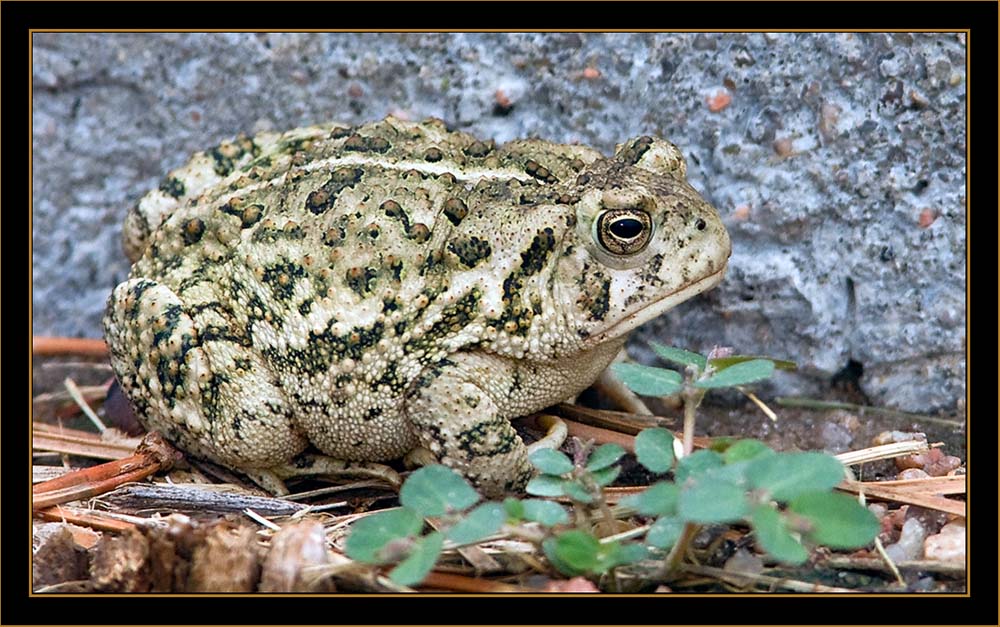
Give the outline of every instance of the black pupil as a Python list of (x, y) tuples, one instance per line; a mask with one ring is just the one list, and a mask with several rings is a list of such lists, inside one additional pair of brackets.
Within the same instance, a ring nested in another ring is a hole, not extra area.
[(617, 237), (623, 239), (632, 239), (641, 234), (644, 228), (642, 222), (634, 218), (625, 218), (614, 221), (609, 227), (611, 232)]

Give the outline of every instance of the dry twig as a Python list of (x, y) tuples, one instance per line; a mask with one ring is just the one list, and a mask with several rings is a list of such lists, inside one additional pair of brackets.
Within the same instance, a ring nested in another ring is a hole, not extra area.
[(48, 451), (96, 459), (117, 460), (130, 456), (143, 441), (139, 438), (131, 438), (123, 436), (117, 441), (106, 441), (100, 435), (90, 432), (60, 427), (38, 422), (33, 422), (32, 441), (32, 449), (38, 451)]
[(738, 586), (746, 586), (750, 585), (763, 586), (769, 589), (782, 588), (798, 592), (827, 593), (833, 592), (842, 593), (857, 592), (851, 589), (822, 585), (796, 580), (751, 573), (744, 573), (724, 570), (720, 568), (690, 564), (685, 564), (682, 569), (686, 572), (709, 576), (724, 581), (728, 581)]
[(102, 531), (120, 532), (135, 527), (149, 524), (149, 519), (113, 512), (107, 512), (61, 505), (57, 505), (52, 507), (34, 512), (34, 515), (46, 520), (71, 523)]
[(39, 356), (49, 356), (69, 354), (80, 356), (103, 357), (108, 356), (108, 350), (104, 341), (97, 339), (38, 336), (32, 336), (32, 354)]
[(909, 440), (870, 447), (863, 449), (842, 453), (835, 456), (843, 465), (852, 465), (893, 458), (923, 452), (929, 449), (927, 442), (922, 440)]
[[(966, 575), (966, 566), (964, 562), (953, 562), (930, 560), (911, 560), (896, 562), (895, 566), (901, 570), (910, 570), (941, 573), (952, 575)], [(874, 558), (861, 558), (846, 556), (831, 556), (821, 562), (820, 566), (836, 569), (855, 570), (871, 570), (886, 572), (890, 570), (883, 560)]]
[(881, 482), (843, 482), (836, 488), (843, 491), (857, 494), (862, 491), (866, 498), (880, 500), (910, 504), (959, 516), (966, 517), (966, 503), (949, 499), (922, 491), (909, 488), (901, 488), (897, 486), (883, 487)]
[(109, 491), (123, 484), (143, 479), (158, 471), (167, 469), (180, 457), (180, 453), (166, 442), (158, 433), (152, 432), (145, 436), (134, 454), (130, 457), (69, 473), (54, 479), (33, 485), (33, 511), (72, 501), (90, 498)]
[(105, 496), (104, 500), (122, 510), (135, 512), (152, 510), (160, 511), (183, 512), (192, 515), (203, 516), (241, 513), (248, 509), (265, 516), (281, 516), (294, 514), (309, 506), (279, 498), (254, 495), (219, 484), (205, 485), (187, 484), (140, 483), (123, 486)]
[(485, 593), (525, 593), (532, 592), (532, 590), (517, 586), (475, 577), (477, 578), (437, 571), (431, 571), (420, 585), (420, 589), (429, 588), (443, 589), (458, 592)]
[(659, 416), (599, 409), (595, 409), (566, 403), (561, 403), (553, 408), (553, 413), (565, 418), (587, 425), (609, 429), (632, 435), (636, 435), (643, 429), (651, 427), (666, 427), (677, 423), (677, 419)]

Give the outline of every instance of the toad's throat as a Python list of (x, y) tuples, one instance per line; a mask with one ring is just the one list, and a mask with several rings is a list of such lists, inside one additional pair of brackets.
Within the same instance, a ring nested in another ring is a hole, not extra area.
[(637, 310), (603, 331), (588, 338), (587, 345), (603, 344), (613, 338), (621, 336), (643, 324), (657, 317), (681, 303), (716, 286), (724, 277), (728, 263), (724, 263), (718, 271), (703, 278), (683, 286), (661, 299), (656, 300)]

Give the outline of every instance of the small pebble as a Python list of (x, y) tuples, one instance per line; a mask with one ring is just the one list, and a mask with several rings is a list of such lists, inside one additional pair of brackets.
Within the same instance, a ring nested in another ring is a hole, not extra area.
[(332, 561), (326, 546), (325, 530), (320, 522), (308, 519), (286, 525), (271, 539), (270, 548), (263, 562), (258, 590), (262, 592), (330, 592), (334, 591), (331, 579), (315, 578), (310, 581), (309, 568), (319, 569)]
[(937, 212), (931, 208), (924, 208), (919, 215), (918, 220), (918, 226), (925, 229), (931, 226), (937, 218)]
[(791, 138), (784, 137), (775, 140), (773, 143), (773, 149), (776, 154), (782, 157), (789, 156), (793, 151), (793, 143)]
[(497, 89), (494, 94), (495, 104), (502, 109), (509, 109), (513, 106), (510, 97), (501, 89)]
[(870, 512), (874, 515), (880, 520), (885, 517), (888, 511), (888, 507), (883, 503), (869, 503), (867, 507)]
[(918, 108), (923, 108), (927, 107), (930, 103), (929, 99), (921, 93), (915, 90), (911, 90), (909, 95), (912, 102)]
[(548, 582), (545, 587), (545, 592), (568, 593), (596, 593), (600, 591), (592, 582), (583, 577), (575, 577), (568, 580), (553, 580)]
[(848, 450), (853, 440), (853, 436), (849, 429), (843, 425), (833, 422), (827, 422), (822, 426), (820, 435), (822, 446), (825, 450), (836, 451), (841, 451)]
[(739, 549), (725, 563), (724, 570), (730, 572), (752, 574), (759, 574), (763, 572), (764, 566), (763, 562), (760, 557), (744, 549)]
[(732, 214), (733, 219), (739, 221), (745, 221), (750, 218), (750, 206), (745, 204), (737, 206), (733, 211)]
[(726, 89), (720, 89), (706, 99), (706, 103), (710, 112), (715, 113), (721, 111), (731, 104), (732, 98), (731, 94)]
[(926, 468), (926, 472), (932, 476), (946, 476), (961, 467), (962, 463), (958, 456), (942, 455), (940, 458)]
[(937, 582), (934, 577), (928, 576), (919, 579), (910, 586), (908, 591), (913, 592), (933, 592), (937, 585)]
[(841, 112), (841, 108), (831, 103), (824, 102), (821, 106), (820, 117), (818, 125), (818, 129), (824, 140), (828, 142), (834, 139), (836, 135), (836, 124), (839, 118)]
[(910, 518), (904, 522), (899, 539), (896, 543), (885, 547), (886, 554), (895, 562), (908, 561), (920, 559), (923, 548), (924, 541), (928, 533), (921, 521), (915, 518)]
[(926, 472), (928, 476), (944, 476), (962, 465), (961, 460), (955, 456), (945, 455), (941, 449), (931, 449), (925, 452), (896, 458), (896, 467), (902, 470), (913, 468), (918, 468)]
[(924, 555), (926, 559), (931, 560), (965, 562), (966, 556), (966, 528), (964, 520), (957, 520), (945, 525), (938, 534), (926, 538), (924, 542)]
[(921, 479), (925, 479), (931, 477), (928, 473), (919, 468), (909, 468), (904, 470), (897, 475), (897, 480)]

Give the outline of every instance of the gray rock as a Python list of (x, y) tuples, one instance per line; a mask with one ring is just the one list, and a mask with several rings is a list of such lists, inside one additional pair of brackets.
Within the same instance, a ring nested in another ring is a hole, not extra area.
[(885, 547), (886, 554), (895, 562), (916, 560), (922, 557), (925, 539), (928, 535), (928, 531), (922, 522), (916, 518), (909, 518), (904, 523), (898, 541)]
[[(727, 344), (739, 352), (794, 359), (801, 372), (773, 384), (781, 393), (817, 393), (850, 358), (864, 364), (863, 388), (874, 403), (922, 413), (955, 408), (965, 394), (966, 246), (965, 179), (965, 43), (960, 35), (927, 33), (641, 34), (118, 34), (38, 33), (33, 39), (33, 332), (99, 338), (105, 297), (129, 270), (118, 241), (124, 211), (192, 152), (240, 132), (279, 129), (328, 120), (358, 123), (387, 115), (437, 116), (466, 131), (503, 141), (527, 135), (587, 143), (609, 153), (617, 142), (643, 133), (671, 138), (688, 156), (691, 182), (719, 207), (735, 240), (730, 275), (720, 287), (644, 328), (633, 341), (634, 356), (650, 361), (644, 341), (652, 338), (697, 350)], [(732, 97), (728, 106), (713, 111), (721, 96)]]

